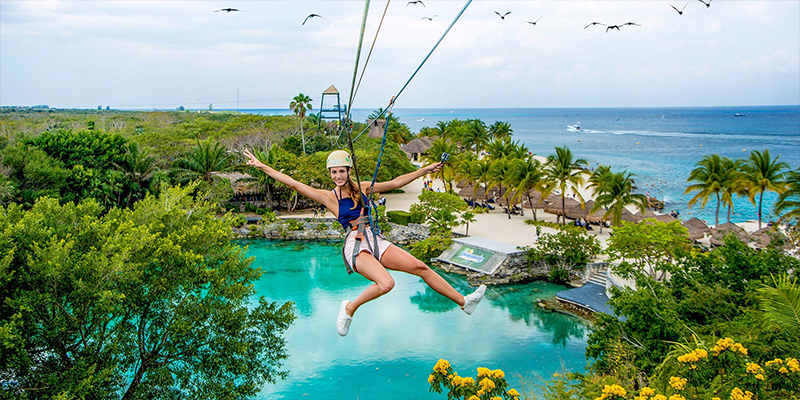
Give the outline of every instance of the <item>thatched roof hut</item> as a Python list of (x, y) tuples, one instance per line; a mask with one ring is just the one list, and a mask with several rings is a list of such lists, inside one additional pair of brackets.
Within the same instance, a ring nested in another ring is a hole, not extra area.
[(641, 221), (641, 217), (636, 214), (631, 213), (627, 208), (623, 208), (621, 214), (621, 221), (637, 223)]
[(382, 138), (384, 131), (386, 123), (386, 119), (376, 119), (378, 120), (373, 119), (368, 121), (369, 128), (368, 137), (373, 138)]
[(657, 218), (657, 215), (651, 210), (646, 208), (644, 213), (643, 214), (641, 210), (636, 212), (634, 215), (640, 220), (642, 220), (650, 218)]
[(527, 201), (527, 195), (523, 195), (523, 199), (525, 200), (524, 206), (528, 208), (535, 209), (543, 209), (557, 202), (560, 204), (560, 197), (556, 195), (552, 194), (546, 198), (542, 200), (542, 193), (534, 190), (535, 191), (531, 191), (530, 202)]
[(584, 205), (579, 204), (570, 208), (566, 210), (566, 217), (573, 219), (583, 219), (588, 217), (590, 211), (595, 204), (593, 200), (590, 200), (583, 204)]
[(785, 239), (784, 235), (771, 227), (765, 227), (751, 234), (749, 238), (751, 243), (757, 248), (764, 248), (768, 247), (772, 240)]
[(732, 223), (728, 222), (728, 223), (721, 224), (716, 226), (710, 230), (712, 237), (718, 241), (721, 241), (723, 237), (729, 233), (733, 233), (739, 240), (746, 242), (749, 240), (749, 234), (742, 228)]
[(422, 137), (420, 138), (416, 138), (403, 145), (401, 148), (407, 154), (410, 159), (417, 160), (420, 155), (427, 153), (431, 146), (432, 140), (428, 137)]
[(656, 218), (659, 221), (667, 223), (675, 221), (678, 219), (668, 214), (663, 214), (661, 215), (657, 215)]
[[(547, 213), (557, 215), (562, 215), (562, 201), (559, 196), (556, 201), (550, 204), (543, 209)], [(564, 198), (564, 212), (573, 207), (581, 205), (578, 201), (571, 198)]]
[(693, 240), (697, 240), (702, 239), (705, 235), (705, 233), (710, 231), (710, 229), (704, 222), (697, 218), (694, 217), (686, 221), (683, 221), (681, 225), (688, 229), (689, 238)]

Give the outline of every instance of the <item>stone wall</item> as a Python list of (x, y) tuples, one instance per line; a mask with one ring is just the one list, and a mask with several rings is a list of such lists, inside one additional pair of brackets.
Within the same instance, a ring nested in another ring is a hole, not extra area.
[[(240, 237), (262, 237), (272, 239), (303, 240), (316, 239), (341, 239), (344, 235), (344, 231), (336, 219), (328, 217), (329, 218), (283, 218), (271, 223), (268, 222), (245, 226), (240, 228), (233, 228), (234, 234)], [(426, 239), (430, 236), (430, 228), (424, 225), (416, 224), (410, 224), (406, 226), (390, 223), (391, 229), (387, 232), (383, 232), (384, 238), (398, 245), (408, 245)], [(302, 228), (298, 230), (291, 230), (289, 219), (302, 223)]]

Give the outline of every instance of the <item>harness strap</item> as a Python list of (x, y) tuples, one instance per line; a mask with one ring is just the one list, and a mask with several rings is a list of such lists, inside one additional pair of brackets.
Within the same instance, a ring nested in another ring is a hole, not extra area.
[[(356, 268), (356, 261), (357, 257), (360, 252), (361, 241), (364, 240), (367, 227), (370, 226), (370, 219), (368, 215), (363, 215), (363, 214), (355, 220), (351, 221), (349, 226), (346, 229), (346, 235), (347, 235), (354, 230), (356, 230), (355, 242), (352, 256), (350, 264), (345, 263), (348, 274), (352, 274)], [(377, 239), (377, 235), (373, 233), (373, 243), (370, 243), (367, 239), (366, 243), (369, 249), (375, 258), (379, 260), (380, 257)]]

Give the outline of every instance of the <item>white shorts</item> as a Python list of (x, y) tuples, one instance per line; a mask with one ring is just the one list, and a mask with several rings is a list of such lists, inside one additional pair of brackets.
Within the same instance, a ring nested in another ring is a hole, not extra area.
[[(356, 242), (355, 237), (357, 233), (354, 229), (345, 237), (345, 241), (342, 253), (345, 263), (352, 268), (351, 264), (355, 245)], [(373, 234), (370, 227), (365, 227), (365, 237), (360, 243), (359, 253), (364, 252), (374, 255), (373, 251), (371, 249), (374, 247)], [(384, 238), (379, 234), (377, 237), (377, 241), (379, 258), (382, 257), (385, 251), (393, 244)]]

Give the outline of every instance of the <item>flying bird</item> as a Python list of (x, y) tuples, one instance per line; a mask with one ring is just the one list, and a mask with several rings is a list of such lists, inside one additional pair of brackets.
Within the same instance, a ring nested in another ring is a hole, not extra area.
[(675, 7), (670, 4), (669, 5), (680, 15), (682, 15), (684, 10), (688, 4), (688, 2), (687, 2), (682, 9), (679, 10)]
[(224, 9), (217, 10), (214, 12), (227, 11), (225, 12), (229, 13), (233, 11), (237, 11), (236, 12), (240, 11), (240, 10), (233, 8), (222, 8)]
[(591, 26), (596, 25), (606, 26), (606, 25), (599, 22), (593, 22), (589, 24), (583, 29), (585, 29)]
[(415, 1), (409, 1), (406, 6), (406, 10), (409, 5), (413, 5), (420, 4), (424, 7), (426, 7), (422, 1), (421, 0), (417, 0)]
[(535, 21), (531, 22), (532, 21), (524, 21), (526, 22), (533, 25), (537, 25), (535, 24), (540, 21), (543, 16), (539, 16), (541, 17)]
[(638, 24), (632, 22), (628, 22), (620, 25), (621, 26), (627, 26), (631, 25), (636, 26), (640, 26), (642, 25)]
[(304, 25), (308, 19), (315, 17), (323, 18), (325, 18), (317, 14), (312, 13), (306, 17), (301, 25)]
[(431, 17), (422, 17), (421, 20), (426, 20), (426, 19), (430, 21), (434, 20), (432, 19), (439, 16), (438, 15), (434, 15)]
[(619, 32), (620, 28), (618, 25), (609, 25), (608, 27), (607, 25), (606, 33), (611, 29), (617, 29)]
[(503, 21), (507, 15), (511, 13), (512, 12), (507, 12), (504, 14), (500, 14), (499, 12), (495, 11), (494, 13), (498, 15)]
[(707, 3), (702, 0), (697, 0), (704, 4), (707, 8), (710, 8), (710, 5), (712, 0), (709, 0), (708, 3)]

